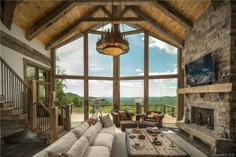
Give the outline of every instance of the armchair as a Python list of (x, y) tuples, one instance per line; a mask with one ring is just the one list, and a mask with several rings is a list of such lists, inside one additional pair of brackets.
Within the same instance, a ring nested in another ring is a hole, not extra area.
[(119, 127), (120, 125), (120, 121), (124, 121), (127, 120), (125, 121), (131, 120), (133, 119), (134, 113), (131, 113), (126, 110), (121, 110), (115, 109), (111, 111), (111, 115), (113, 116), (113, 123), (117, 126), (115, 127)]
[(155, 111), (149, 111), (145, 113), (141, 118), (143, 123), (148, 122), (149, 124), (149, 122), (158, 127), (162, 127), (162, 119), (164, 118), (164, 114), (163, 112)]

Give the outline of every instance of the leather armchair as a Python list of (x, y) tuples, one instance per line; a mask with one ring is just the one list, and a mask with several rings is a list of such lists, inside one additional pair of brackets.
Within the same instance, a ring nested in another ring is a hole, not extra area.
[(152, 122), (153, 124), (154, 125), (158, 127), (162, 127), (162, 121), (164, 117), (164, 113), (163, 112), (155, 111), (149, 111), (147, 112), (142, 116), (141, 117), (143, 123), (148, 122)]
[(113, 123), (117, 126), (115, 127), (119, 127), (120, 125), (120, 121), (125, 121), (132, 120), (134, 116), (134, 113), (131, 113), (126, 110), (121, 110), (115, 109), (111, 111), (111, 115), (113, 116)]

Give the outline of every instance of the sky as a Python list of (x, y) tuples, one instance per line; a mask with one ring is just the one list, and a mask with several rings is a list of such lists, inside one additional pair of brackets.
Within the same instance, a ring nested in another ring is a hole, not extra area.
[[(151, 36), (149, 38), (149, 75), (177, 74), (177, 48), (174, 47)], [(128, 53), (120, 56), (120, 77), (129, 76), (144, 76), (144, 34), (140, 33), (126, 36), (128, 40), (130, 45), (130, 49)], [(83, 37), (82, 37), (56, 50), (57, 58), (56, 66), (65, 72), (62, 73), (69, 75), (74, 75), (83, 76), (84, 63), (83, 58), (84, 58), (83, 51)], [(96, 50), (96, 43), (101, 35), (89, 34), (88, 38), (89, 42), (88, 46), (89, 52), (89, 76), (101, 76), (112, 77), (113, 71), (113, 61), (112, 57), (100, 54)], [(177, 79), (151, 79), (149, 82), (149, 97), (176, 96)], [(144, 93), (144, 80), (125, 80), (120, 82), (120, 93), (121, 97), (143, 97)], [(90, 80), (89, 83), (89, 96), (98, 97), (112, 97), (112, 81)], [(69, 80), (65, 80), (66, 88), (64, 88), (64, 92), (71, 92), (83, 96), (84, 94), (83, 80)], [(123, 26), (125, 27), (121, 27), (121, 31), (133, 30), (134, 29), (128, 26)], [(104, 30), (109, 27), (108, 25)]]

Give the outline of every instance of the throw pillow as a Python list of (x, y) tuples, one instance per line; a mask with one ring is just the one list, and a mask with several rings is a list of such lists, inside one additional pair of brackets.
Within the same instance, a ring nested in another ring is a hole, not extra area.
[(97, 123), (97, 119), (91, 117), (91, 119), (90, 117), (87, 121), (90, 126), (93, 125), (95, 125)]
[(80, 139), (75, 142), (71, 148), (67, 153), (68, 154), (72, 156), (73, 157), (83, 157), (86, 150), (89, 145), (89, 142), (86, 137), (82, 136)]
[(104, 127), (107, 128), (113, 126), (112, 120), (111, 119), (108, 113), (106, 116), (100, 116), (100, 119), (103, 124)]
[(80, 126), (78, 127), (73, 129), (72, 131), (76, 136), (78, 139), (80, 138), (89, 127), (89, 124), (86, 122), (85, 122)]
[(66, 153), (55, 153), (48, 151), (48, 156), (51, 157), (72, 157), (72, 156)]

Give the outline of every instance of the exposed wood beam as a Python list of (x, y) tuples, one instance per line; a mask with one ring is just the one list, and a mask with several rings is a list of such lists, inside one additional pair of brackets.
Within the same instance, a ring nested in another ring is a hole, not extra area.
[(123, 23), (125, 22), (126, 23), (142, 22), (147, 21), (143, 18), (137, 17), (124, 17), (116, 19), (108, 18), (89, 18), (83, 21), (86, 22), (108, 22), (116, 24)]
[(183, 44), (175, 42), (176, 41), (165, 40), (167, 39), (162, 38), (155, 34), (151, 32), (145, 28), (140, 25), (138, 25), (139, 28), (150, 33), (148, 34), (160, 40), (169, 44), (178, 48), (183, 48)]
[(34, 59), (46, 65), (50, 66), (51, 64), (51, 59), (48, 57), (39, 52), (26, 44), (14, 37), (2, 31), (0, 31), (0, 37), (1, 35), (0, 42), (1, 44), (5, 46), (22, 54), (29, 57)]
[(25, 0), (17, 0), (17, 5), (19, 5)]
[(132, 11), (139, 16), (143, 17), (145, 19), (161, 33), (169, 39), (176, 42), (177, 43), (179, 44), (177, 45), (183, 45), (183, 41), (176, 37), (174, 34), (167, 30), (158, 23), (151, 17), (145, 13), (141, 11), (138, 7), (134, 6), (128, 6), (131, 7)]
[(1, 19), (3, 24), (10, 30), (12, 25), (13, 18), (15, 9), (17, 4), (17, 1), (15, 0), (7, 1), (9, 0), (3, 0), (5, 1), (1, 1)]
[(104, 6), (101, 8), (103, 11), (108, 17), (112, 17), (112, 13)]
[(165, 14), (171, 18), (176, 21), (182, 26), (188, 29), (192, 29), (193, 25), (193, 23), (191, 21), (181, 14), (176, 10), (170, 6), (167, 2), (163, 1), (158, 1), (153, 4)]
[(124, 14), (129, 10), (131, 9), (127, 7), (126, 7), (121, 11), (119, 16), (122, 17), (123, 17)]
[(76, 3), (68, 1), (66, 1), (46, 16), (44, 17), (40, 20), (26, 32), (26, 39), (31, 40), (37, 36), (46, 29), (51, 26), (51, 25), (62, 17), (70, 10), (76, 5)]
[(109, 0), (70, 0), (68, 1), (73, 1), (79, 3), (77, 4), (82, 4), (97, 5), (121, 5), (119, 4), (126, 5), (136, 5), (147, 4), (149, 2), (153, 2), (157, 0), (111, 0), (113, 1)]
[(137, 34), (145, 32), (144, 31), (139, 29), (137, 30), (136, 30), (124, 32), (121, 34), (128, 35)]
[(101, 6), (97, 6), (95, 7), (84, 16), (77, 21), (72, 25), (65, 29), (62, 33), (58, 35), (47, 44), (45, 48), (47, 49), (45, 50), (48, 50), (53, 47), (64, 38), (70, 34), (78, 28), (82, 22), (91, 16), (98, 10), (102, 7)]
[(86, 31), (81, 32), (78, 34), (71, 37), (65, 41), (64, 41), (61, 43), (55, 46), (54, 48), (57, 48), (67, 44), (83, 36), (84, 34), (84, 32), (90, 31), (88, 30), (95, 28), (93, 27), (97, 27), (93, 25), (93, 26), (90, 27), (85, 30)]

